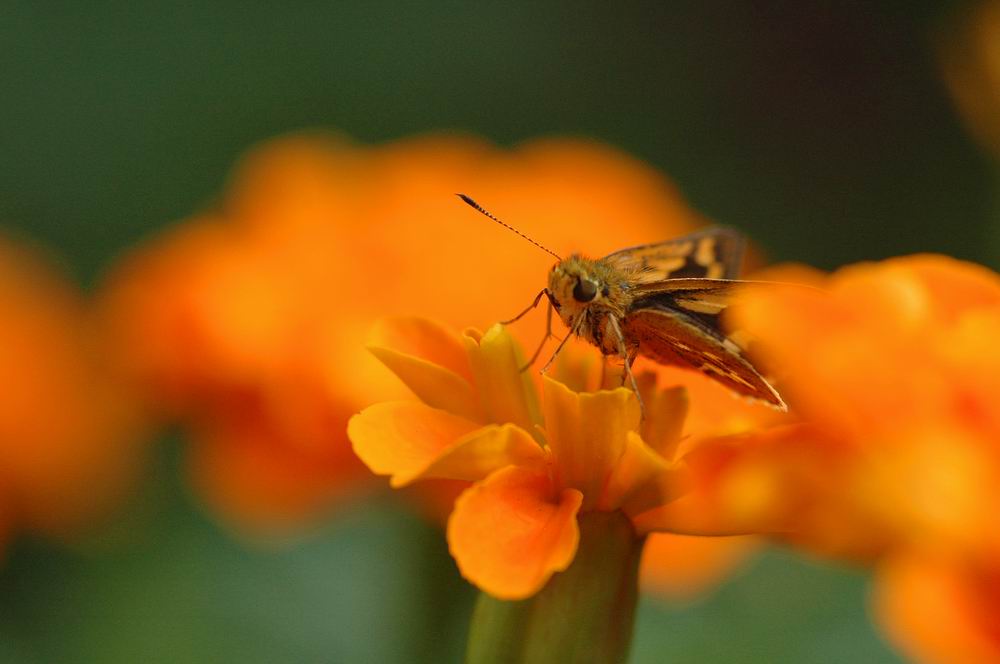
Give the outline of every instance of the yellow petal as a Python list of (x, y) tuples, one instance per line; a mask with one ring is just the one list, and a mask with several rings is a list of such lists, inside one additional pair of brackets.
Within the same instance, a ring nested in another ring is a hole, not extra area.
[(449, 369), (416, 356), (403, 353), (393, 349), (369, 345), (369, 350), (413, 391), (418, 398), (429, 406), (447, 411), (471, 420), (481, 420), (482, 416), (476, 394), (469, 382)]
[(654, 479), (671, 469), (671, 465), (645, 443), (639, 435), (631, 431), (626, 434), (626, 447), (612, 471), (604, 492), (595, 508), (604, 511), (611, 511), (619, 508)]
[(480, 428), (479, 424), (446, 412), (416, 402), (387, 402), (371, 406), (351, 418), (348, 424), (348, 434), (356, 454), (375, 474), (390, 475), (392, 486), (401, 486), (419, 475), (460, 438)]
[(630, 516), (637, 532), (644, 534), (659, 532), (706, 537), (735, 536), (767, 533), (767, 529), (727, 519), (720, 519), (717, 513), (706, 507), (703, 501), (699, 501), (697, 496), (685, 495), (667, 504)]
[(547, 455), (545, 450), (524, 430), (513, 424), (487, 426), (472, 432), (457, 440), (420, 474), (420, 478), (431, 478), (456, 479), (472, 481), (481, 479), (498, 469), (510, 465), (543, 468)]
[(534, 431), (536, 425), (541, 424), (541, 414), (536, 393), (528, 371), (520, 371), (526, 363), (520, 348), (503, 326), (495, 325), (480, 337), (475, 331), (467, 331), (463, 337), (475, 378), (475, 383), (480, 395), (482, 409), (487, 421), (496, 423), (509, 422), (517, 425), (528, 431)]
[(576, 488), (584, 493), (587, 510), (594, 505), (602, 493), (606, 482), (624, 451), (628, 432), (638, 430), (640, 417), (638, 402), (630, 390), (623, 388), (587, 393), (577, 393), (546, 376), (543, 382), (545, 397), (544, 405), (547, 441), (555, 459), (561, 485)]
[(394, 317), (380, 320), (373, 330), (369, 344), (376, 347), (392, 349), (399, 353), (419, 358), (448, 370), (471, 383), (473, 377), (464, 346), (459, 336), (446, 327), (427, 319), (416, 317)]
[(565, 570), (573, 560), (579, 541), (579, 529), (576, 517), (582, 501), (581, 493), (571, 489), (557, 493), (548, 472), (511, 466), (498, 471), (471, 487), (458, 499), (448, 524), (449, 547), (463, 576), (484, 591), (500, 599), (513, 600), (526, 598), (542, 588), (553, 573)]
[(641, 427), (641, 437), (650, 448), (666, 459), (672, 459), (680, 439), (684, 427), (689, 405), (688, 391), (683, 385), (660, 390), (653, 389), (641, 390), (646, 414)]

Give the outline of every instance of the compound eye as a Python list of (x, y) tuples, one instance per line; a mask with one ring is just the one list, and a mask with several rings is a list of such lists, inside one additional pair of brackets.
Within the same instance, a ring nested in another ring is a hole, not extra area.
[(573, 291), (573, 296), (576, 301), (583, 303), (590, 302), (596, 297), (598, 290), (598, 285), (592, 281), (584, 279), (578, 279)]

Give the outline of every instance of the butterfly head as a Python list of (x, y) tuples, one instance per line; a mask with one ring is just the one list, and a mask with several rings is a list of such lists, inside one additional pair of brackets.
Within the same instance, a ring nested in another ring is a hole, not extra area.
[(606, 267), (602, 266), (600, 262), (584, 258), (578, 255), (573, 255), (556, 264), (550, 273), (548, 287), (556, 307), (564, 321), (570, 326), (579, 314), (591, 306), (607, 306), (614, 286), (609, 280)]

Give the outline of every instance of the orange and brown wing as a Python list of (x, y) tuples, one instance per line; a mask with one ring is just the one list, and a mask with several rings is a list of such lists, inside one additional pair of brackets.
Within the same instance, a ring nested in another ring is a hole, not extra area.
[(738, 277), (741, 269), (745, 241), (742, 235), (733, 229), (722, 227), (715, 227), (664, 242), (627, 248), (610, 254), (603, 259), (616, 269), (629, 273), (636, 285), (655, 283), (669, 279), (686, 278), (731, 279)]
[(700, 371), (739, 395), (762, 401), (783, 411), (786, 406), (776, 391), (744, 356), (741, 347), (723, 331), (721, 321), (732, 286), (727, 286), (715, 291), (706, 288), (699, 291), (679, 291), (656, 294), (636, 301), (623, 320), (623, 332), (630, 344), (637, 348), (638, 353), (659, 363), (684, 367)]

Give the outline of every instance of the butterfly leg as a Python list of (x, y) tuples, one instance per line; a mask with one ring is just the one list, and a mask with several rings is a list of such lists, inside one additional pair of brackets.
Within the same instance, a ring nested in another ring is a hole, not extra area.
[(621, 378), (621, 386), (624, 386), (627, 379), (629, 378), (632, 365), (637, 357), (637, 352), (626, 349), (627, 355), (623, 358), (624, 362), (624, 366), (627, 370), (623, 370)]
[(546, 322), (546, 329), (544, 337), (531, 357), (528, 361), (519, 371), (523, 372), (530, 368), (536, 362), (542, 350), (549, 339), (553, 337), (552, 332), (552, 317), (553, 307), (550, 301), (547, 309)]
[(554, 362), (569, 338), (576, 335), (581, 323), (584, 319), (582, 316), (580, 319), (562, 340), (551, 357), (541, 370), (540, 373), (545, 374)]
[(600, 381), (598, 385), (598, 389), (613, 389), (617, 387), (625, 385), (627, 378), (623, 368), (612, 364), (619, 356), (617, 351), (610, 355), (602, 355), (601, 360), (601, 370)]
[(645, 409), (643, 400), (635, 377), (631, 368), (636, 356), (636, 352), (629, 352), (624, 337), (617, 319), (613, 316), (609, 314), (608, 318), (610, 326), (617, 338), (619, 354), (624, 363), (624, 371), (622, 379), (623, 386), (626, 378), (630, 381), (631, 387), (635, 395), (639, 405), (642, 419), (645, 419)]
[(551, 307), (552, 296), (547, 288), (543, 288), (534, 299), (532, 303), (528, 307), (513, 318), (505, 321), (500, 321), (500, 325), (508, 325), (517, 321), (532, 310), (537, 307), (543, 295), (547, 295), (549, 298)]

